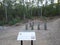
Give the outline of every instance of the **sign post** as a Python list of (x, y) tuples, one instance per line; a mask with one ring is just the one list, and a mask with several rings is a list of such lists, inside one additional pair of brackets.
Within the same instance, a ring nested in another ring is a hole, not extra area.
[(33, 40), (31, 40), (31, 45), (33, 45)]
[(23, 45), (23, 41), (21, 39), (21, 45)]
[(21, 45), (23, 45), (23, 40), (27, 40), (25, 41), (30, 40), (31, 41), (31, 45), (33, 45), (33, 41), (37, 39), (36, 38), (35, 32), (19, 32), (17, 39), (19, 41), (21, 41)]

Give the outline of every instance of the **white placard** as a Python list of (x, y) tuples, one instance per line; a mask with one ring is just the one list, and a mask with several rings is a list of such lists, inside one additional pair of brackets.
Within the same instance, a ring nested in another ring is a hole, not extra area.
[(36, 40), (36, 37), (35, 32), (19, 32), (17, 39), (18, 40)]

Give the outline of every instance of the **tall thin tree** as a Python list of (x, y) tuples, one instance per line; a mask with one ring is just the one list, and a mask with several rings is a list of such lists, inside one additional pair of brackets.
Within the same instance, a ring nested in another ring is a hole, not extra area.
[(43, 1), (45, 0), (37, 0), (40, 1), (42, 6), (41, 7), (41, 19), (42, 17), (42, 11)]
[(58, 5), (60, 2), (60, 0), (58, 0)]

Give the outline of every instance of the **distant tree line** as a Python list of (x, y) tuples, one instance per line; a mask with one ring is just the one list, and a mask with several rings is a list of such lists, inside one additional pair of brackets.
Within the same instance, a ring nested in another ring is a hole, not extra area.
[[(46, 1), (45, 5), (39, 6), (39, 1), (41, 2), (42, 5), (43, 0), (38, 0), (38, 2), (37, 2), (37, 6), (33, 6), (34, 1), (32, 1), (31, 3), (30, 2), (26, 2), (26, 5), (24, 4), (24, 0), (21, 1), (19, 1), (19, 3), (16, 3), (16, 0), (15, 1), (11, 1), (11, 0), (8, 1), (8, 0), (3, 0), (3, 3), (2, 2), (0, 2), (0, 25), (4, 25), (4, 24), (14, 24), (21, 21), (21, 20), (23, 20), (23, 19), (31, 19), (32, 17), (39, 16), (41, 17), (41, 16), (46, 16), (46, 17), (60, 16), (60, 2), (59, 3), (53, 3), (53, 1), (52, 0), (50, 5), (47, 5), (48, 2), (47, 2), (47, 0)], [(6, 4), (6, 3), (8, 3)], [(9, 4), (7, 5), (7, 4)]]

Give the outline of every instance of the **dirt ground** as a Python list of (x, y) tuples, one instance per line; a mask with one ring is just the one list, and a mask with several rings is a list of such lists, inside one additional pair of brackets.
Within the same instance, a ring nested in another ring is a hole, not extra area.
[[(20, 45), (20, 41), (17, 41), (17, 37), (19, 32), (22, 31), (34, 31), (36, 34), (36, 41), (34, 41), (34, 45), (60, 45), (60, 19), (55, 20), (50, 22), (47, 22), (47, 30), (44, 30), (44, 23), (40, 21), (35, 21), (33, 22), (35, 22), (34, 25), (35, 23), (34, 30), (31, 30), (31, 27), (27, 27), (30, 29), (26, 30), (25, 29), (25, 25), (27, 24), (22, 24), (21, 26), (17, 26), (5, 27), (1, 30), (0, 31), (0, 45)], [(23, 41), (24, 45), (30, 45), (31, 42), (29, 41)], [(37, 28), (38, 22), (40, 22), (40, 30), (37, 30)], [(29, 24), (29, 23), (30, 22), (26, 23)]]

